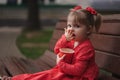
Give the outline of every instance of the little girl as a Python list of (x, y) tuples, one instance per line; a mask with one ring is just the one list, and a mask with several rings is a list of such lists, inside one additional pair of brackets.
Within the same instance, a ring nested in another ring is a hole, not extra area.
[[(91, 33), (93, 28), (95, 28), (97, 32), (99, 28), (101, 23), (101, 17), (93, 8), (89, 7), (88, 7), (85, 9), (84, 10), (81, 6), (77, 6), (73, 8), (68, 15), (67, 22), (67, 28), (65, 28), (65, 34), (63, 34), (61, 38), (58, 41), (55, 46), (54, 50), (57, 55), (57, 65), (53, 68), (52, 69), (41, 72), (36, 73), (32, 74), (25, 74), (17, 75), (11, 78), (11, 80), (97, 80), (98, 74), (99, 71), (97, 66), (95, 62), (95, 54), (94, 49), (88, 37)], [(59, 57), (60, 49), (61, 48), (70, 48), (74, 50), (75, 52), (72, 54), (67, 55), (69, 54), (64, 55), (61, 57)]]

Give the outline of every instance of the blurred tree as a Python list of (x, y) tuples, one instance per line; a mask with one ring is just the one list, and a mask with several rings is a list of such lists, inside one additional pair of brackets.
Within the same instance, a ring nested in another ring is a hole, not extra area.
[(22, 4), (27, 4), (27, 0), (22, 0)]
[(54, 3), (56, 1), (54, 0), (50, 0), (50, 3)]
[(17, 0), (7, 0), (7, 5), (17, 5)]
[(28, 13), (27, 24), (27, 28), (25, 29), (30, 30), (40, 30), (41, 29), (40, 24), (39, 17), (39, 13), (38, 0), (27, 0), (28, 9)]

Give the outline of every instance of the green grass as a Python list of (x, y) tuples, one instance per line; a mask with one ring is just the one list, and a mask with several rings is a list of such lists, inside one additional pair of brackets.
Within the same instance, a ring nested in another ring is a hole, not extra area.
[(44, 53), (45, 50), (48, 49), (48, 45), (50, 40), (51, 39), (53, 30), (49, 29), (42, 29), (44, 30), (33, 32), (25, 32), (27, 31), (22, 32), (20, 36), (19, 35), (16, 41), (18, 47), (22, 54), (26, 56), (27, 58), (36, 59), (37, 58)]

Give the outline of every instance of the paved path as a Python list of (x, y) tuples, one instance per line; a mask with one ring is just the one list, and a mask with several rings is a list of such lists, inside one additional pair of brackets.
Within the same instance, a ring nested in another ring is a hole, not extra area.
[(20, 33), (21, 32), (21, 28), (17, 28), (13, 27), (15, 28), (5, 27), (0, 27), (0, 57), (11, 56), (24, 57), (20, 52), (16, 45), (16, 39)]

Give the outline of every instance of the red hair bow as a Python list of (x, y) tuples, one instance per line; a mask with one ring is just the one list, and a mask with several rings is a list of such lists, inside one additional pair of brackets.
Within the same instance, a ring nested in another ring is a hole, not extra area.
[(71, 11), (75, 11), (83, 8), (80, 6), (76, 6), (72, 9), (71, 10)]
[(91, 13), (91, 14), (96, 15), (97, 13), (92, 7), (88, 7), (85, 9)]

